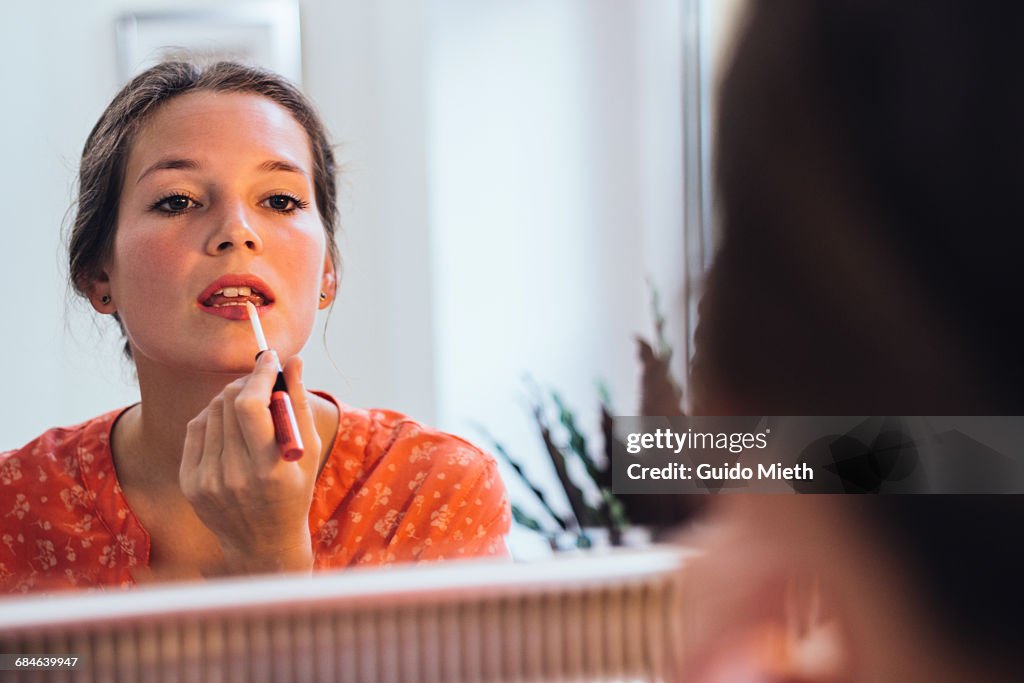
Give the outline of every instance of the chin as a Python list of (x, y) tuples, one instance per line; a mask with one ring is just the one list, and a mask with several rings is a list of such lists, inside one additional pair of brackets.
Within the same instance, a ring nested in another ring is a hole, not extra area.
[(256, 364), (255, 351), (252, 355), (246, 354), (241, 355), (235, 354), (229, 356), (214, 358), (208, 358), (197, 364), (202, 366), (201, 369), (207, 372), (222, 373), (226, 374), (239, 375), (248, 374), (252, 372)]
[(209, 374), (242, 375), (250, 373), (255, 366), (255, 355), (258, 349), (240, 351), (236, 349), (225, 349), (216, 353), (208, 348), (185, 354), (179, 348), (176, 352), (152, 353), (145, 353), (133, 347), (133, 359), (138, 367), (147, 366), (155, 370), (162, 367), (162, 372), (180, 373), (183, 379), (186, 374)]

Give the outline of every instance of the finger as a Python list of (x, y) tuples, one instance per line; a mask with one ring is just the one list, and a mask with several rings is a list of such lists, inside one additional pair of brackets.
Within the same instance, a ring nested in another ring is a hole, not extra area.
[(199, 414), (188, 423), (179, 474), (179, 483), (183, 490), (192, 490), (196, 471), (201, 460), (208, 417), (208, 410), (204, 408)]
[(202, 454), (202, 458), (199, 465), (203, 467), (212, 466), (219, 467), (220, 455), (223, 449), (223, 424), (224, 402), (222, 395), (217, 395), (206, 408), (207, 417)]
[(248, 453), (248, 446), (238, 422), (236, 407), (236, 400), (242, 389), (247, 378), (243, 378), (228, 384), (222, 392), (224, 408), (222, 426), (224, 442), (220, 466), (223, 479), (230, 489), (231, 483), (237, 483), (237, 478), (251, 468)]
[(303, 363), (300, 357), (294, 356), (286, 362), (283, 370), (290, 397), (302, 435), (306, 439), (315, 428), (315, 424), (309, 396), (302, 379)]
[(279, 457), (275, 440), (273, 422), (269, 408), (272, 391), (280, 366), (276, 353), (272, 349), (262, 354), (252, 374), (245, 378), (232, 402), (232, 425), (235, 430), (234, 435), (250, 456), (258, 458), (260, 462), (274, 464)]
[(315, 420), (311, 396), (305, 387), (302, 379), (303, 361), (297, 356), (290, 357), (282, 370), (288, 390), (288, 394), (293, 410), (297, 427), (302, 440), (306, 457), (302, 458), (302, 468), (308, 472), (316, 472), (320, 461), (321, 451), (321, 443)]

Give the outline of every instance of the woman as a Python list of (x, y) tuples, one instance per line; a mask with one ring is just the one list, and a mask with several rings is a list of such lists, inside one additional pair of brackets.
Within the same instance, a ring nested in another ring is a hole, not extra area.
[[(867, 0), (755, 2), (720, 94), (716, 173), (724, 239), (708, 279), (692, 371), (695, 414), (717, 415), (1021, 415), (1024, 408), (1024, 328), (1018, 313), (1024, 293), (1020, 269), (1024, 142), (1024, 95), (1017, 84), (1024, 8), (1013, 2), (984, 8), (953, 0), (920, 4)], [(1015, 535), (1024, 521), (1020, 496), (732, 497), (719, 501), (707, 554), (690, 576), (695, 600), (686, 604), (701, 620), (699, 635), (688, 642), (690, 681), (1015, 681), (1021, 679), (1024, 553)]]
[[(126, 336), (125, 351), (136, 367), (142, 402), (72, 427), (50, 430), (20, 449), (0, 455), (0, 498), (15, 506), (0, 521), (0, 590), (23, 591), (80, 586), (125, 586), (148, 581), (255, 572), (289, 571), (506, 553), (502, 538), (509, 525), (508, 503), (492, 459), (469, 444), (387, 410), (354, 410), (304, 387), (299, 352), (310, 335), (316, 311), (332, 304), (337, 284), (335, 162), (323, 126), (309, 101), (282, 77), (226, 61), (206, 68), (170, 61), (147, 70), (123, 88), (100, 118), (83, 148), (77, 209), (69, 247), (71, 283), (100, 314), (113, 316)], [(280, 458), (268, 405), (280, 358), (306, 454), (295, 463)], [(265, 333), (274, 351), (260, 356), (242, 302), (257, 304)]]

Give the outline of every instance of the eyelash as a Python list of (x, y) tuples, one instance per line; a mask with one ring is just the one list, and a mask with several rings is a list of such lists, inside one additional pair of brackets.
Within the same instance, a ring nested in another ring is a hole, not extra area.
[[(169, 217), (177, 216), (182, 214), (197, 206), (202, 206), (195, 198), (186, 192), (178, 191), (168, 194), (162, 197), (150, 206), (150, 210), (162, 213)], [(195, 205), (180, 209), (161, 208), (164, 204), (173, 199), (179, 198), (187, 199), (190, 203)]]
[[(159, 212), (169, 217), (178, 216), (188, 211), (202, 206), (195, 197), (186, 192), (176, 191), (162, 197), (150, 206), (150, 210)], [(259, 202), (262, 207), (265, 202), (281, 196), (291, 201), (291, 207), (281, 209), (268, 206), (264, 207), (281, 214), (289, 215), (298, 210), (306, 210), (309, 206), (309, 202), (289, 193), (279, 192), (265, 198)], [(181, 209), (162, 208), (170, 199), (187, 199), (191, 205)]]
[(292, 202), (292, 207), (285, 209), (278, 209), (268, 206), (266, 207), (278, 213), (288, 215), (293, 213), (298, 210), (306, 210), (309, 206), (309, 202), (302, 199), (289, 193), (283, 192), (278, 192), (263, 199), (260, 203), (261, 205), (265, 202), (278, 197), (284, 197)]

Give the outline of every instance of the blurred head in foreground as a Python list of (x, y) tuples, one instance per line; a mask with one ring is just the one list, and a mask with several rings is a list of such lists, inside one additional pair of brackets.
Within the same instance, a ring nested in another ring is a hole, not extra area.
[[(692, 374), (692, 412), (705, 415), (1024, 415), (1024, 282), (1018, 265), (1024, 236), (1024, 91), (1017, 85), (1024, 7), (1012, 2), (984, 9), (952, 0), (922, 4), (864, 0), (755, 2), (720, 94), (716, 170), (722, 242), (702, 302)], [(842, 498), (734, 496), (720, 503), (719, 530), (703, 568), (694, 570), (704, 614), (692, 672), (701, 680), (1012, 680), (1022, 663), (1020, 618), (1024, 618), (1024, 553), (1013, 536), (1024, 522), (1024, 504), (1019, 497)]]

